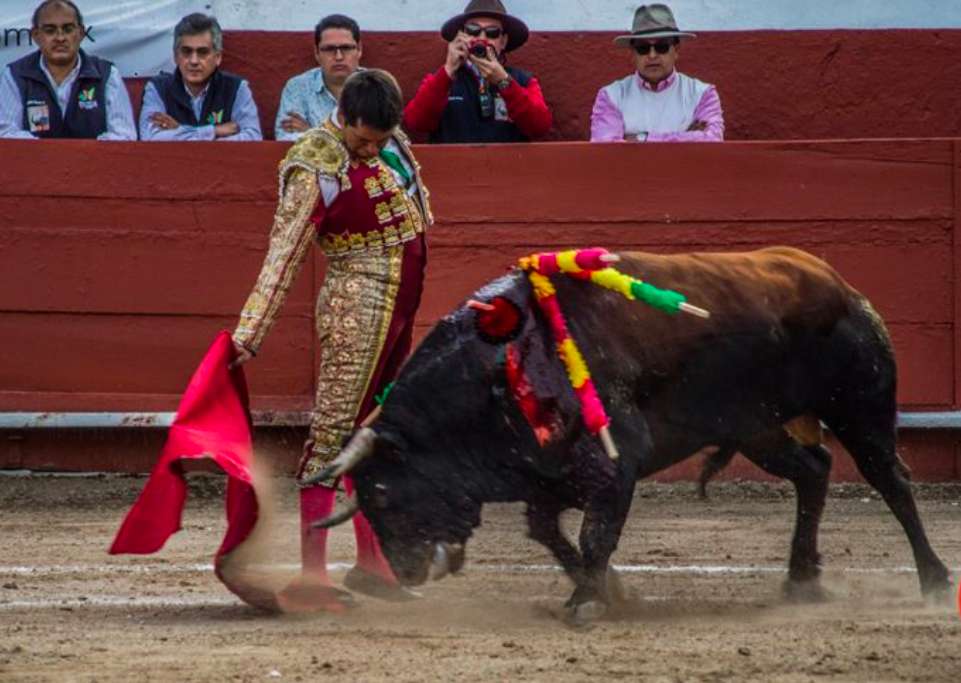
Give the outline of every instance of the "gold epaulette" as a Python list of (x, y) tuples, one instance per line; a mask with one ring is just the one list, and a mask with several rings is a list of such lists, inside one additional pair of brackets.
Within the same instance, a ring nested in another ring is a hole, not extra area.
[(349, 168), (349, 156), (347, 150), (339, 139), (325, 127), (315, 127), (306, 132), (290, 149), (279, 165), (279, 171), (282, 195), (286, 179), (291, 171), (298, 168), (323, 176), (329, 177), (339, 181), (343, 189), (350, 189), (347, 175)]

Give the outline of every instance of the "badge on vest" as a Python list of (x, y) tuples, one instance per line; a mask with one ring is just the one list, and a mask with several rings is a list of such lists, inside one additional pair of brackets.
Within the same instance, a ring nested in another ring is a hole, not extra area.
[(87, 89), (80, 89), (78, 97), (78, 105), (80, 109), (87, 110), (97, 109), (99, 105), (96, 98), (96, 87), (92, 87)]
[(506, 102), (503, 98), (498, 95), (494, 98), (495, 110), (495, 121), (507, 122), (511, 122), (507, 107)]
[(218, 125), (223, 123), (224, 115), (224, 110), (218, 110), (218, 111), (210, 113), (207, 118), (206, 123), (210, 125)]
[(51, 130), (50, 121), (50, 113), (48, 105), (42, 101), (28, 101), (26, 107), (27, 119), (30, 133), (39, 133)]

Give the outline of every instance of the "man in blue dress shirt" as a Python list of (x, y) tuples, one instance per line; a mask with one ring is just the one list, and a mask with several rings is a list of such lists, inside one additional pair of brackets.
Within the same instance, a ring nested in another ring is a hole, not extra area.
[(85, 53), (80, 46), (86, 34), (82, 15), (76, 4), (69, 0), (43, 0), (33, 13), (31, 37), (39, 50), (8, 65), (0, 75), (0, 137), (29, 139), (48, 138), (84, 138), (106, 140), (136, 140), (137, 136), (129, 96), (118, 70), (111, 62)]
[(174, 54), (177, 68), (174, 74), (162, 73), (149, 81), (145, 88), (140, 119), (141, 139), (147, 141), (257, 141), (262, 139), (258, 112), (248, 82), (242, 78), (219, 69), (222, 60), (223, 38), (221, 27), (215, 18), (196, 12), (183, 18), (174, 29)]
[(310, 128), (321, 124), (327, 120), (337, 105), (346, 78), (359, 69), (362, 50), (359, 25), (351, 18), (337, 13), (322, 19), (314, 29), (314, 55), (319, 66), (290, 79), (283, 90), (275, 124), (275, 136), (277, 140), (295, 141)]

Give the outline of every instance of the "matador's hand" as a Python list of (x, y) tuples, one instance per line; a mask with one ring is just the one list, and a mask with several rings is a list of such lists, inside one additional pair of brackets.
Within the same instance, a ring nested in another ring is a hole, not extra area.
[(240, 344), (236, 341), (232, 341), (235, 352), (235, 358), (228, 366), (230, 370), (237, 368), (254, 358), (254, 354), (244, 346)]

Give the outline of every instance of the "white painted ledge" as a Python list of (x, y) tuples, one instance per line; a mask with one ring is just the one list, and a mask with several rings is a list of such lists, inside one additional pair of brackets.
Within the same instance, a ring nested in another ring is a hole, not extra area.
[[(167, 428), (172, 424), (176, 414), (172, 412), (0, 412), (0, 430), (52, 429), (104, 429), (127, 428)], [(903, 412), (898, 414), (898, 425), (899, 429), (948, 430), (961, 429), (961, 411), (948, 412)], [(279, 412), (254, 412), (252, 416), (255, 427), (306, 427), (310, 421), (310, 412)]]

